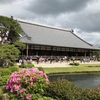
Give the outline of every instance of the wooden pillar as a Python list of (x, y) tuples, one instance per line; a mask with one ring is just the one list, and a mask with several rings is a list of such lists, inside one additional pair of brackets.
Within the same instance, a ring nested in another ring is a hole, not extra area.
[(28, 58), (28, 45), (27, 43), (26, 50), (26, 55)]
[(37, 57), (39, 55), (37, 50), (36, 53)]
[(85, 58), (87, 55), (85, 51), (85, 53)]
[(51, 51), (50, 56), (52, 56), (53, 52), (53, 47), (51, 47)]

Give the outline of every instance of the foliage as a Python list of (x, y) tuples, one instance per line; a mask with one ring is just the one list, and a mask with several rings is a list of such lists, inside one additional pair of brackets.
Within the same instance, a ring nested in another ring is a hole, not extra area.
[(100, 98), (100, 86), (98, 86), (98, 87), (90, 89), (86, 89), (83, 93), (83, 95), (82, 95), (84, 100), (99, 100)]
[[(0, 94), (3, 94), (3, 87), (0, 86)], [(0, 98), (0, 100), (1, 100), (1, 99)]]
[(78, 66), (80, 64), (76, 62), (72, 62), (74, 63), (69, 63), (69, 65)]
[[(20, 26), (17, 21), (11, 18), (6, 17), (4, 16), (0, 16), (0, 23), (4, 25), (5, 28), (1, 28), (0, 31), (1, 29), (1, 34), (0, 35), (4, 37), (0, 37), (2, 38), (2, 40), (4, 40), (5, 36), (7, 36), (7, 40), (11, 42), (14, 42), (19, 39), (20, 35), (19, 35), (22, 31), (22, 30)], [(6, 34), (7, 31), (9, 31), (8, 36)], [(2, 42), (2, 44), (6, 41), (0, 41)], [(4, 34), (4, 35), (3, 36), (3, 34)]]
[(55, 100), (53, 98), (47, 97), (43, 96), (45, 97), (38, 98), (38, 100)]
[(95, 65), (97, 66), (87, 66), (90, 67), (100, 67), (100, 65)]
[(15, 42), (14, 43), (15, 47), (16, 47), (21, 51), (23, 51), (25, 49), (26, 45), (24, 43), (17, 41)]
[(93, 54), (94, 55), (98, 58), (100, 57), (100, 51), (94, 51)]
[(33, 96), (32, 100), (55, 100), (53, 98), (42, 96), (38, 94), (37, 95), (33, 95)]
[(31, 68), (35, 66), (32, 64), (22, 64), (18, 66), (21, 68)]
[(39, 70), (44, 72), (44, 68), (42, 67), (38, 67)]
[(9, 75), (12, 73), (10, 69), (6, 68), (0, 68), (0, 76), (4, 76)]
[(18, 71), (18, 67), (14, 66), (12, 66), (8, 68), (0, 68), (0, 86), (2, 86), (6, 85), (7, 80), (11, 74), (12, 72), (17, 71)]
[(13, 72), (10, 77), (7, 83), (5, 88), (7, 93), (8, 93), (10, 99), (16, 98), (16, 100), (20, 99), (23, 100), (28, 100), (32, 99), (33, 100), (37, 100), (35, 99), (34, 98), (34, 94), (37, 98), (37, 96), (42, 96), (44, 93), (48, 83), (48, 79), (46, 75), (46, 74), (41, 71), (40, 71), (37, 69), (29, 68), (31, 69), (24, 69), (20, 70), (17, 72)]
[(2, 94), (0, 94), (0, 100), (2, 100)]
[[(33, 94), (33, 96), (30, 100), (54, 100), (54, 99), (50, 97), (42, 96), (38, 94)], [(13, 94), (11, 99), (10, 97), (9, 99), (9, 94), (5, 93), (7, 94), (4, 94), (6, 99), (7, 100), (18, 100), (18, 98), (16, 98)], [(0, 98), (0, 100), (5, 100), (5, 99), (2, 98), (4, 97), (1, 93)], [(29, 99), (23, 99), (23, 98), (20, 100), (27, 100)]]
[(11, 70), (11, 72), (18, 71), (19, 70), (18, 66), (9, 66), (9, 70)]
[(11, 66), (7, 68), (0, 68), (0, 76), (2, 77), (3, 76), (10, 75), (12, 72), (17, 71), (20, 69), (16, 66)]
[(7, 79), (8, 79), (10, 75), (8, 75), (0, 77), (0, 86), (2, 86), (6, 85)]
[(3, 66), (7, 67), (8, 66), (13, 64), (11, 63), (14, 63), (16, 59), (17, 58), (18, 58), (20, 52), (19, 51), (14, 45), (4, 44), (5, 45), (0, 45), (0, 66), (5, 67)]
[(81, 100), (82, 90), (82, 89), (76, 86), (72, 83), (67, 80), (56, 80), (58, 81), (51, 82), (48, 87), (47, 90), (46, 94), (47, 93), (46, 95), (49, 96), (58, 100)]

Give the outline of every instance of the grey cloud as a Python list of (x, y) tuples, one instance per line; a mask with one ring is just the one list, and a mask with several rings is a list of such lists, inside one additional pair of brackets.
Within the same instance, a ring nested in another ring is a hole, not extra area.
[(0, 4), (5, 4), (10, 3), (15, 1), (13, 0), (0, 0)]
[(75, 26), (79, 27), (78, 28), (87, 32), (100, 32), (100, 13), (91, 14), (93, 13), (89, 14), (86, 14), (84, 13), (82, 14), (77, 16), (77, 15), (73, 17), (75, 18), (71, 21), (75, 21)]
[(75, 29), (75, 34), (80, 37), (84, 40), (91, 44), (96, 45), (100, 45), (100, 41), (99, 43), (100, 39), (100, 34), (98, 32), (94, 33), (96, 32), (92, 33), (94, 32), (87, 33), (89, 32), (84, 32), (84, 31), (77, 29), (79, 30)]
[(31, 2), (27, 9), (36, 14), (43, 15), (53, 15), (51, 14), (55, 15), (67, 12), (72, 12), (77, 11), (82, 9), (86, 6), (89, 1), (92, 1), (90, 0), (38, 0)]
[(62, 27), (69, 28), (77, 28), (85, 32), (100, 32), (100, 13), (98, 12), (94, 13), (93, 14), (91, 10), (91, 12), (86, 12), (82, 11), (84, 12), (80, 12), (72, 14), (71, 16), (67, 15), (65, 16), (69, 16), (67, 19), (67, 21), (65, 17), (61, 18), (58, 19), (60, 20), (55, 19), (55, 23), (56, 22), (60, 23)]

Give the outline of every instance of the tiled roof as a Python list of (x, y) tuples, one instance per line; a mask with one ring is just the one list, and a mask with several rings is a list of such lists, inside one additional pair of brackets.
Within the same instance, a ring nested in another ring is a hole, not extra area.
[(55, 46), (64, 47), (77, 48), (92, 49), (100, 49), (100, 48), (96, 48), (90, 44), (80, 38), (76, 35), (74, 34), (72, 30), (62, 29), (63, 28), (58, 28), (47, 26), (37, 24), (31, 23), (20, 21), (18, 21), (18, 22), (23, 30), (24, 34), (24, 35), (21, 39), (20, 41), (26, 43), (31, 44), (44, 45)]

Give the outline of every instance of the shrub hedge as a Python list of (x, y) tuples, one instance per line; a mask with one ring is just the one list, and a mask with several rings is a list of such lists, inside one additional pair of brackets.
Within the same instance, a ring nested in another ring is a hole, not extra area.
[(84, 93), (83, 91), (83, 96), (84, 100), (100, 100), (100, 86), (98, 86), (98, 87), (90, 89), (85, 89)]
[(45, 93), (47, 93), (45, 95), (53, 98), (57, 100), (100, 100), (100, 86), (99, 86), (95, 88), (83, 89), (78, 87), (72, 83), (67, 80), (56, 80), (58, 81), (50, 82), (50, 85), (49, 83), (48, 87)]
[(18, 71), (19, 70), (18, 66), (11, 66), (8, 68), (12, 71), (10, 72)]
[(0, 68), (0, 76), (4, 76), (9, 75), (13, 72), (16, 71), (18, 71), (19, 68), (16, 66), (11, 66), (7, 68)]
[(18, 66), (21, 68), (31, 68), (35, 66), (32, 64), (22, 64)]
[(67, 80), (59, 80), (52, 82), (49, 84), (47, 89), (45, 93), (47, 94), (45, 95), (53, 98), (57, 100), (81, 100), (82, 90), (82, 89), (76, 86), (72, 83)]
[(69, 63), (69, 65), (79, 66), (78, 65), (80, 64), (77, 62), (72, 62), (74, 63)]
[(7, 79), (8, 79), (10, 75), (8, 75), (0, 77), (0, 86), (2, 86), (6, 85)]
[(10, 69), (8, 68), (0, 68), (0, 76), (4, 76), (9, 75), (12, 73)]
[(44, 72), (44, 68), (42, 67), (38, 67), (39, 70)]

